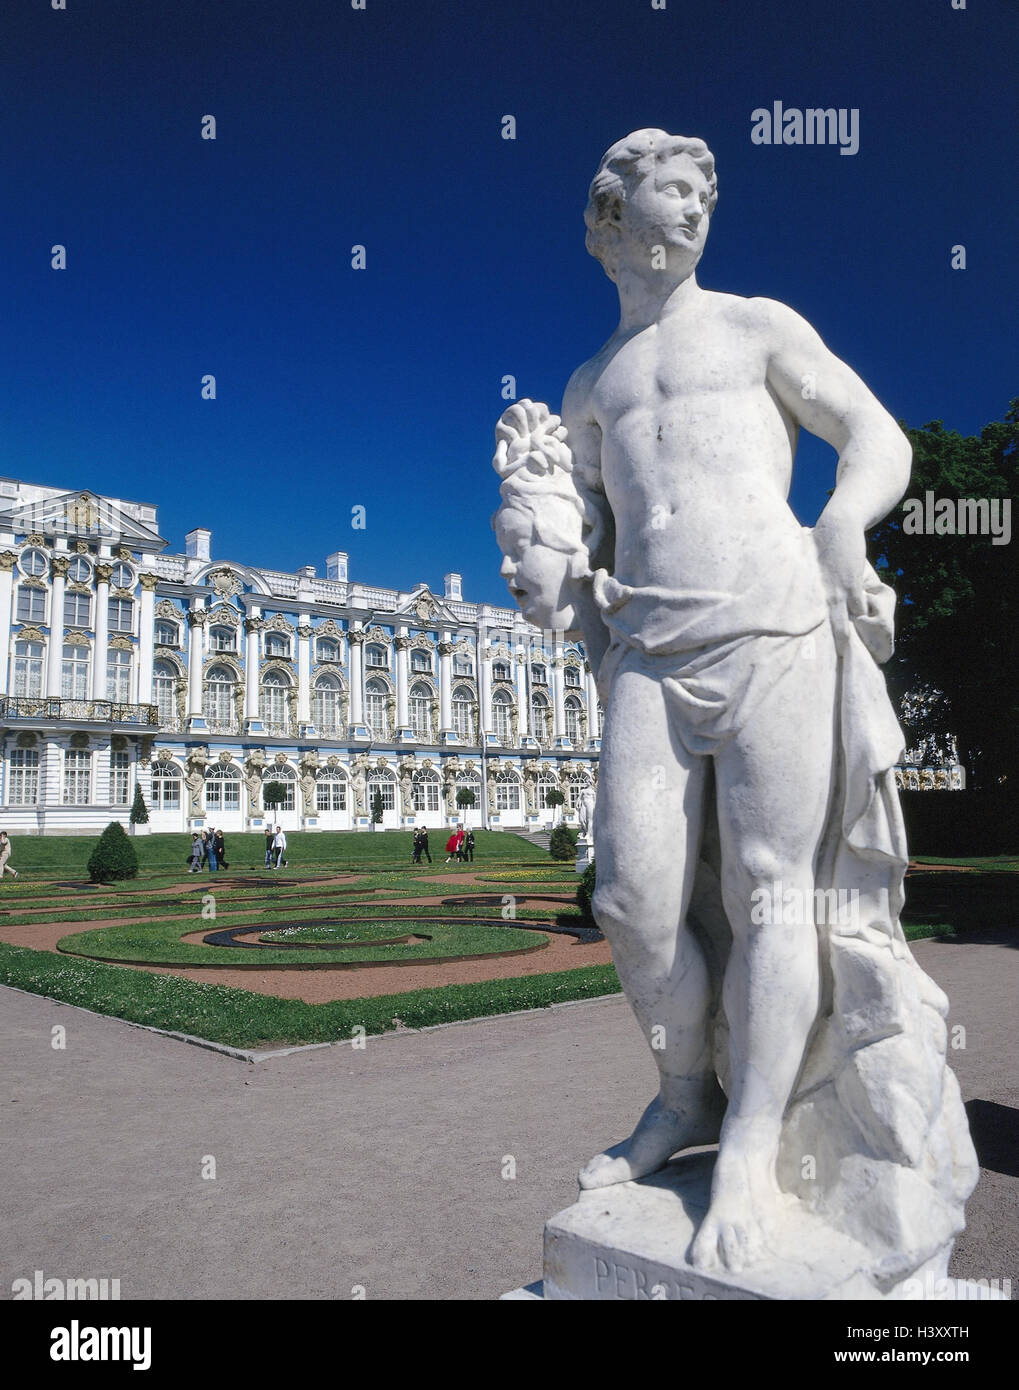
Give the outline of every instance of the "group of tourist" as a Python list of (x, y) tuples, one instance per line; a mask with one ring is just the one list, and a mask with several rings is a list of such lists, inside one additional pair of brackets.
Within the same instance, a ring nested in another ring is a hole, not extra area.
[(201, 872), (206, 865), (211, 872), (229, 868), (225, 855), (225, 840), (222, 830), (212, 829), (193, 833), (191, 851), (188, 862), (190, 873)]
[(287, 863), (285, 856), (287, 845), (286, 835), (278, 824), (274, 830), (271, 826), (267, 826), (265, 832), (265, 867), (277, 869), (281, 866), (285, 867)]
[(433, 861), (430, 854), (427, 828), (422, 827), (415, 830), (413, 838), (412, 863), (421, 864), (423, 854), (430, 865)]
[(458, 827), (449, 838), (446, 845), (447, 857), (445, 862), (447, 866), (452, 858), (459, 862), (473, 862), (474, 857), (475, 839), (472, 830), (465, 831), (463, 827)]

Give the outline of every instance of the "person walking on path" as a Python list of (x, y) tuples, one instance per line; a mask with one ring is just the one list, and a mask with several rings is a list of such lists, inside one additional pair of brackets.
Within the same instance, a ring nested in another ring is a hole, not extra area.
[(465, 862), (473, 862), (474, 858), (475, 838), (472, 830), (468, 830), (464, 840), (462, 855)]
[(270, 824), (265, 831), (265, 867), (272, 867), (274, 844), (274, 830)]
[(284, 857), (287, 846), (287, 842), (286, 837), (280, 826), (277, 826), (273, 842), (273, 846), (276, 857), (274, 868), (278, 869), (281, 865), (286, 866), (286, 861)]
[(421, 834), (420, 830), (415, 830), (413, 835), (412, 852), (412, 864), (420, 864), (421, 860)]
[(196, 830), (192, 837), (191, 849), (189, 863), (189, 873), (201, 872), (202, 862), (202, 842), (200, 836)]
[(6, 831), (0, 831), (0, 880), (4, 874), (9, 873), (17, 879), (19, 872), (9, 865), (8, 861), (11, 854), (11, 845), (10, 840)]
[(225, 858), (225, 839), (221, 829), (216, 829), (213, 839), (213, 852), (219, 868), (228, 869), (229, 866)]
[(420, 850), (418, 862), (421, 863), (421, 853), (426, 857), (429, 864), (432, 863), (429, 847), (428, 832), (426, 827), (422, 827), (420, 831)]
[(451, 858), (457, 857), (459, 849), (459, 829), (455, 829), (447, 841), (446, 846), (447, 857), (444, 864), (448, 865)]
[(206, 845), (206, 855), (209, 871), (214, 872), (218, 871), (218, 863), (216, 851), (214, 831), (211, 829), (207, 832)]

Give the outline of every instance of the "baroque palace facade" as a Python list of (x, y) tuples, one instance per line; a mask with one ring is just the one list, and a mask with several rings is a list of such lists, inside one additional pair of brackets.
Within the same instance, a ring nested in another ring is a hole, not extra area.
[[(263, 784), (282, 783), (286, 801), (270, 817), (289, 831), (370, 829), (374, 793), (381, 793), (384, 829), (468, 825), (519, 830), (547, 828), (553, 818), (545, 793), (559, 789), (571, 820), (581, 789), (596, 782), (601, 712), (582, 646), (530, 626), (515, 610), (463, 601), (460, 575), (447, 574), (441, 596), (422, 583), (408, 593), (349, 582), (344, 552), (327, 557), (325, 579), (309, 565), (292, 575), (211, 558), (211, 532), (190, 531), (185, 554), (166, 554), (155, 507), (0, 478), (0, 711), (3, 823), (9, 833), (95, 833), (112, 819), (126, 823), (138, 787), (150, 815), (145, 831), (182, 832), (214, 826), (229, 832), (264, 828)], [(474, 791), (474, 807), (457, 806), (460, 788)]]

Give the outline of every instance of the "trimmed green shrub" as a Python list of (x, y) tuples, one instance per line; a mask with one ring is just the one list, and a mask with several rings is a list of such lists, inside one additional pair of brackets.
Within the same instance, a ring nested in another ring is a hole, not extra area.
[(559, 860), (567, 860), (574, 859), (576, 855), (577, 831), (565, 825), (559, 825), (551, 832), (550, 841), (550, 853), (553, 858)]
[(145, 824), (150, 819), (140, 786), (136, 784), (134, 798), (129, 818), (131, 825)]
[(272, 810), (286, 803), (288, 790), (286, 785), (279, 781), (270, 781), (263, 784), (261, 789), (263, 806), (266, 810)]
[(384, 809), (381, 791), (377, 788), (373, 795), (371, 803), (371, 818), (373, 825), (383, 823)]
[(103, 832), (88, 862), (89, 879), (93, 882), (106, 882), (137, 877), (138, 863), (134, 847), (119, 822), (111, 822)]
[(583, 873), (578, 884), (576, 895), (576, 902), (585, 917), (593, 921), (593, 899), (596, 883), (595, 863), (593, 859)]

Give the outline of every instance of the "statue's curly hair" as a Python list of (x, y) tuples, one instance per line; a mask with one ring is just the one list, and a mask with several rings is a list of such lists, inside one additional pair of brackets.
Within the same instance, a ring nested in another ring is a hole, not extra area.
[(708, 214), (713, 214), (717, 201), (717, 181), (714, 157), (705, 142), (699, 138), (671, 135), (658, 128), (647, 128), (632, 133), (614, 144), (604, 153), (590, 188), (584, 219), (587, 227), (586, 248), (602, 265), (609, 279), (616, 280), (619, 209), (637, 179), (647, 176), (655, 162), (683, 153), (688, 154), (703, 174), (709, 185)]

